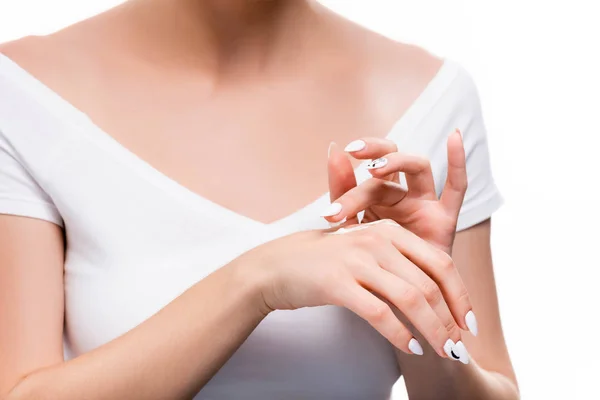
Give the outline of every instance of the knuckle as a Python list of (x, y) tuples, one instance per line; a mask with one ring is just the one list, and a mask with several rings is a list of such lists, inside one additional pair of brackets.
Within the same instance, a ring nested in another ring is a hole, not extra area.
[(363, 183), (363, 185), (367, 190), (371, 191), (375, 191), (383, 186), (386, 181), (379, 179), (370, 179)]
[(356, 236), (356, 245), (361, 248), (368, 249), (372, 249), (378, 246), (379, 242), (381, 238), (377, 233), (372, 231), (367, 233), (365, 229), (365, 232)]
[(398, 299), (405, 309), (410, 310), (414, 310), (418, 308), (421, 304), (422, 294), (415, 288), (409, 285), (403, 292)]
[(465, 286), (461, 284), (461, 287), (457, 295), (457, 300), (459, 304), (465, 304), (465, 309), (469, 310), (472, 308), (469, 294)]
[(332, 286), (322, 287), (326, 291), (324, 293), (329, 297), (331, 304), (338, 306), (343, 306), (345, 299), (349, 296), (347, 296), (349, 285), (345, 284), (337, 284)]
[(449, 337), (449, 332), (446, 326), (445, 325), (440, 323), (436, 325), (436, 326), (431, 333), (434, 340), (438, 343), (440, 347), (444, 347), (443, 346)]
[(387, 154), (394, 153), (398, 152), (398, 147), (396, 143), (392, 140), (386, 138), (382, 140), (382, 145)]
[(357, 235), (356, 240), (358, 246), (364, 248), (370, 248), (375, 245), (376, 241), (376, 240), (372, 235), (368, 234), (359, 234), (361, 235)]
[(391, 311), (385, 303), (381, 302), (382, 303), (376, 303), (371, 306), (366, 314), (371, 322), (376, 325), (382, 324), (388, 318)]
[(425, 298), (429, 304), (436, 304), (440, 303), (442, 299), (442, 295), (441, 291), (439, 287), (432, 279), (426, 279), (421, 282), (420, 288)]
[(357, 253), (356, 256), (349, 260), (348, 265), (351, 274), (352, 274), (356, 277), (362, 277), (370, 275), (369, 271), (373, 269), (373, 261), (371, 257), (367, 257), (364, 253)]
[(319, 274), (316, 280), (315, 284), (318, 290), (322, 293), (334, 293), (337, 295), (341, 295), (343, 288), (343, 283), (347, 282), (348, 278), (348, 273), (341, 268), (327, 268)]
[(454, 341), (460, 340), (461, 336), (461, 331), (453, 320), (451, 320), (445, 324), (445, 326), (447, 333), (450, 337)]
[(468, 180), (466, 176), (464, 176), (459, 184), (461, 190), (464, 194), (467, 190), (469, 185)]
[(394, 343), (395, 343), (401, 348), (408, 348), (408, 344), (409, 342), (413, 337), (412, 333), (405, 327), (404, 326), (400, 324), (399, 328), (398, 328), (394, 334)]
[(388, 242), (387, 238), (380, 232), (376, 230), (373, 230), (367, 234), (373, 241), (372, 244), (372, 248), (381, 248), (384, 244)]
[(426, 157), (417, 156), (415, 160), (415, 162), (421, 171), (424, 171), (430, 169), (430, 163), (429, 159), (425, 158)]
[(437, 263), (439, 269), (442, 273), (447, 274), (448, 274), (454, 271), (455, 267), (455, 265), (453, 259), (446, 253), (440, 250)]

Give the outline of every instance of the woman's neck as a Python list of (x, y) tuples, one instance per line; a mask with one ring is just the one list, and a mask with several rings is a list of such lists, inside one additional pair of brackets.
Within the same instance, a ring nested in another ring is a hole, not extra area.
[(267, 69), (274, 63), (286, 61), (299, 56), (309, 43), (314, 43), (321, 9), (310, 0), (131, 0), (114, 10), (127, 20), (125, 35), (130, 49), (151, 54), (154, 60), (168, 64), (174, 59), (181, 66), (188, 62), (196, 67), (207, 68), (218, 74), (233, 73), (240, 70), (247, 72)]

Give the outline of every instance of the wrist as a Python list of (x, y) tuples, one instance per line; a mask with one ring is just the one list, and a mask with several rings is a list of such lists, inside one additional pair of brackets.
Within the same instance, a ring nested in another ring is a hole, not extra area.
[(466, 365), (449, 360), (433, 357), (427, 365), (430, 378), (442, 384), (450, 390), (452, 398), (471, 399), (517, 400), (519, 397), (518, 390), (512, 381), (505, 376), (499, 373), (489, 371), (479, 366), (475, 360), (471, 357), (470, 363)]
[(243, 296), (247, 305), (255, 312), (263, 318), (271, 312), (275, 310), (266, 303), (264, 295), (265, 289), (269, 285), (270, 279), (262, 268), (253, 268), (253, 262), (243, 257), (229, 264), (227, 267), (229, 270), (230, 278), (233, 288)]

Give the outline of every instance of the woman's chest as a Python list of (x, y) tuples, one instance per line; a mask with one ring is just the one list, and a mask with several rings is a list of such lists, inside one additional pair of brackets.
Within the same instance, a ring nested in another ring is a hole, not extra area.
[(342, 146), (365, 135), (384, 137), (405, 109), (405, 100), (415, 94), (399, 91), (393, 98), (377, 93), (362, 79), (349, 80), (345, 77), (299, 74), (280, 78), (261, 76), (238, 78), (218, 84), (202, 77), (175, 77), (154, 71), (142, 74), (138, 71), (120, 70), (107, 76), (91, 73), (79, 78), (94, 88), (93, 95), (70, 82), (56, 82), (56, 90), (78, 109), (84, 111), (99, 129), (137, 157), (189, 190), (238, 213), (263, 222), (273, 222), (313, 201), (327, 190), (327, 150), (332, 140)]

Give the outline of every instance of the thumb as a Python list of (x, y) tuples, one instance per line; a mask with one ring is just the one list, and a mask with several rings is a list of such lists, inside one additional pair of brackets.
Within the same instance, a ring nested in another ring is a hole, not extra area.
[(353, 188), (357, 186), (357, 183), (353, 167), (348, 157), (344, 151), (342, 151), (336, 143), (331, 142), (328, 152), (328, 177), (330, 196), (330, 201), (333, 202)]
[(448, 138), (448, 169), (446, 182), (440, 198), (441, 204), (450, 212), (454, 215), (458, 216), (463, 202), (468, 183), (466, 167), (466, 162), (465, 151), (462, 139), (462, 135), (457, 128)]

